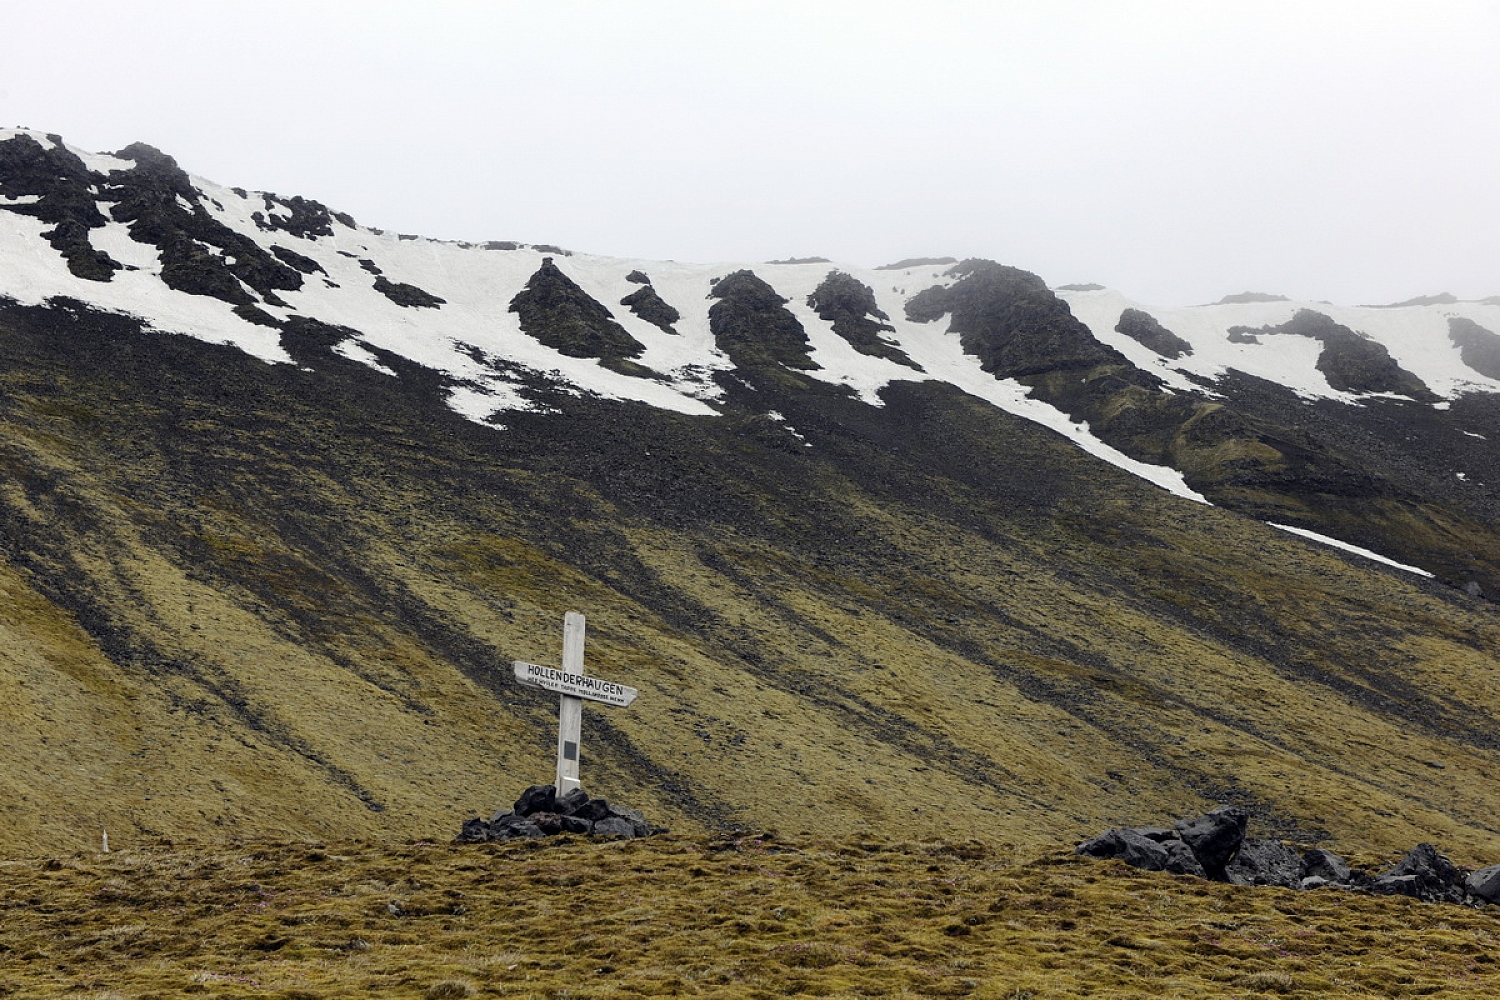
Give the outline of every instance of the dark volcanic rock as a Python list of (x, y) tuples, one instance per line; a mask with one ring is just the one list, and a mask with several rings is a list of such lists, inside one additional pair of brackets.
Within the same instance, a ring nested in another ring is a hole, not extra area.
[(1188, 845), (1210, 878), (1224, 880), (1225, 867), (1239, 849), (1244, 837), (1248, 815), (1237, 806), (1220, 806), (1201, 816), (1177, 822), (1174, 827), (1180, 839)]
[(647, 285), (623, 297), (619, 302), (640, 318), (671, 334), (677, 333), (673, 326), (681, 317), (680, 312), (664, 300), (651, 285)]
[(298, 196), (283, 198), (272, 193), (261, 193), (265, 211), (253, 213), (252, 218), (262, 230), (284, 232), (295, 237), (307, 239), (333, 234), (332, 223), (335, 219), (350, 228), (355, 228), (355, 221), (345, 214), (333, 212), (319, 202)]
[(526, 818), (532, 822), (544, 834), (551, 836), (563, 833), (563, 817), (551, 811), (531, 813)]
[(49, 149), (29, 135), (19, 135), (0, 144), (0, 195), (9, 198), (35, 198), (28, 203), (0, 206), (1, 210), (34, 217), (55, 227), (41, 234), (67, 261), (70, 273), (89, 280), (108, 281), (122, 266), (105, 252), (91, 246), (89, 231), (104, 225), (106, 221), (90, 188), (98, 178), (88, 170), (84, 162), (53, 137), (48, 138), (56, 144)]
[(1078, 846), (1075, 853), (1095, 858), (1120, 860), (1129, 865), (1146, 870), (1164, 870), (1169, 860), (1168, 852), (1160, 843), (1145, 836), (1136, 830), (1127, 828), (1117, 828), (1109, 830), (1097, 837)]
[(800, 322), (785, 308), (787, 301), (762, 279), (749, 270), (739, 270), (724, 277), (713, 285), (710, 297), (718, 300), (709, 310), (710, 327), (717, 345), (739, 368), (755, 371), (773, 370), (778, 368), (811, 369), (818, 367), (809, 356), (810, 343)]
[(522, 816), (529, 816), (534, 813), (545, 812), (555, 812), (557, 808), (556, 786), (550, 785), (530, 786), (524, 791), (514, 804), (513, 811)]
[(1266, 885), (1294, 888), (1299, 887), (1304, 875), (1302, 858), (1296, 852), (1279, 841), (1273, 840), (1245, 839), (1234, 857), (1225, 867), (1225, 880), (1238, 885)]
[(884, 358), (921, 371), (920, 367), (898, 347), (882, 338), (881, 333), (894, 333), (894, 328), (888, 322), (889, 317), (877, 306), (873, 289), (844, 272), (831, 271), (807, 299), (807, 304), (823, 319), (830, 322), (834, 331), (862, 354)]
[(1127, 308), (1122, 313), (1115, 330), (1130, 337), (1161, 356), (1171, 359), (1176, 359), (1193, 352), (1191, 344), (1163, 326), (1150, 314), (1134, 308)]
[(1368, 891), (1378, 894), (1411, 896), (1428, 902), (1463, 903), (1467, 893), (1466, 874), (1438, 851), (1433, 844), (1424, 843), (1416, 846), (1392, 868), (1376, 877), (1368, 886)]
[(917, 257), (904, 259), (890, 264), (879, 266), (876, 270), (899, 270), (921, 266), (934, 266), (951, 265), (957, 263), (956, 257)]
[(1112, 829), (1077, 846), (1076, 853), (1095, 858), (1120, 860), (1139, 869), (1209, 877), (1242, 886), (1269, 886), (1306, 890), (1328, 886), (1383, 895), (1402, 895), (1423, 901), (1474, 905), (1500, 901), (1500, 864), (1470, 874), (1454, 865), (1431, 844), (1419, 844), (1389, 870), (1374, 877), (1350, 868), (1343, 858), (1327, 850), (1314, 849), (1302, 856), (1279, 840), (1244, 838), (1246, 814), (1237, 807), (1221, 806), (1204, 815), (1176, 823), (1172, 830), (1153, 828)]
[(461, 831), (456, 840), (461, 843), (477, 843), (489, 840), (491, 832), (490, 823), (480, 818), (476, 817), (465, 821), (462, 826)]
[(1318, 340), (1324, 347), (1316, 365), (1334, 389), (1354, 393), (1390, 393), (1430, 402), (1438, 399), (1419, 378), (1398, 365), (1383, 345), (1339, 324), (1330, 317), (1312, 310), (1300, 309), (1290, 321), (1279, 326), (1263, 328), (1259, 333), (1303, 336)]
[(1233, 304), (1256, 303), (1290, 301), (1286, 296), (1248, 291), (1246, 292), (1227, 295), (1214, 304)]
[(598, 836), (632, 837), (637, 835), (635, 826), (626, 818), (614, 816), (609, 816), (595, 822), (593, 826), (593, 833)]
[(610, 805), (606, 799), (600, 798), (593, 798), (575, 808), (574, 814), (591, 821), (596, 821), (604, 819), (611, 815)]
[(586, 804), (591, 800), (587, 793), (580, 787), (572, 789), (564, 795), (556, 798), (554, 804), (554, 811), (563, 816), (573, 816)]
[(1487, 378), (1500, 379), (1500, 336), (1469, 319), (1461, 317), (1449, 317), (1449, 340), (1460, 349), (1460, 356), (1465, 365)]
[(1302, 861), (1304, 877), (1314, 877), (1323, 879), (1326, 883), (1337, 884), (1349, 884), (1352, 874), (1350, 867), (1342, 857), (1330, 851), (1319, 849), (1312, 849), (1304, 855)]
[(630, 271), (626, 276), (626, 280), (633, 283), (648, 285), (651, 283), (650, 277), (638, 269)]
[(435, 308), (445, 304), (445, 300), (418, 287), (407, 283), (389, 281), (385, 276), (381, 275), (375, 278), (374, 288), (393, 302), (404, 307)]
[(1163, 870), (1173, 874), (1189, 875), (1201, 878), (1209, 877), (1187, 843), (1173, 837), (1160, 842), (1167, 853), (1167, 861)]
[(916, 295), (906, 303), (907, 319), (928, 323), (950, 314), (950, 330), (959, 333), (963, 349), (979, 358), (983, 368), (999, 377), (1016, 377), (1053, 371), (1085, 369), (1106, 364), (1132, 368), (1122, 355), (1097, 341), (1089, 331), (1036, 275), (989, 261), (968, 260), (950, 269), (947, 274), (960, 279), (950, 287), (934, 286)]
[(318, 262), (287, 248), (274, 244), (270, 249), (271, 254), (282, 262), (304, 274), (322, 273), (326, 275), (326, 271)]
[(464, 822), (455, 842), (472, 843), (573, 834), (615, 837), (641, 837), (667, 832), (665, 828), (651, 825), (640, 811), (617, 805), (600, 798), (591, 798), (582, 788), (575, 788), (559, 798), (553, 785), (530, 786), (521, 794), (511, 811), (496, 813), (488, 823), (477, 817)]
[(1465, 880), (1465, 886), (1470, 894), (1489, 903), (1500, 903), (1500, 865), (1492, 865), (1475, 871), (1469, 874)]
[(1371, 308), (1402, 308), (1406, 307), (1455, 304), (1459, 301), (1457, 297), (1450, 293), (1437, 293), (1437, 294), (1418, 296), (1395, 303), (1373, 305)]
[(616, 361), (639, 356), (645, 347), (615, 321), (608, 309), (588, 294), (556, 267), (551, 257), (546, 256), (523, 290), (512, 299), (509, 310), (518, 314), (523, 331), (537, 340), (571, 357), (585, 357)]
[(235, 305), (254, 305), (254, 299), (247, 287), (272, 305), (283, 305), (275, 291), (301, 289), (303, 274), (274, 257), (253, 240), (232, 230), (211, 216), (189, 178), (172, 157), (139, 142), (114, 154), (135, 163), (134, 169), (111, 171), (104, 197), (116, 202), (110, 214), (117, 221), (129, 223), (131, 238), (157, 247), (162, 262), (162, 281), (175, 290), (217, 298)]

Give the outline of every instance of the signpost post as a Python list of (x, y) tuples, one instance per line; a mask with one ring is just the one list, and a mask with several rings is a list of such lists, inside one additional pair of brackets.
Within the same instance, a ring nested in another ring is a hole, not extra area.
[(617, 707), (628, 707), (639, 694), (634, 688), (584, 675), (583, 670), (585, 631), (585, 616), (573, 611), (565, 615), (562, 670), (514, 660), (513, 669), (517, 680), (525, 685), (558, 692), (560, 696), (557, 753), (556, 794), (560, 796), (580, 786), (579, 771), (582, 701), (586, 699)]

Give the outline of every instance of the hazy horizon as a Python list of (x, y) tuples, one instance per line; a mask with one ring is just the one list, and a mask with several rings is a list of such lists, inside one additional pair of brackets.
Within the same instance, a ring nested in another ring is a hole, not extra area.
[(80, 2), (30, 6), (8, 17), (12, 51), (0, 76), (0, 124), (57, 132), (73, 145), (103, 152), (146, 141), (216, 183), (314, 198), (373, 227), (443, 239), (514, 240), (618, 257), (713, 262), (820, 256), (862, 267), (918, 256), (987, 257), (1035, 272), (1052, 284), (1099, 282), (1153, 305), (1184, 305), (1251, 290), (1355, 305), (1446, 292), (1470, 299), (1500, 294), (1500, 135), (1500, 65), (1489, 50), (1500, 35), (1500, 3), (1484, 0), (1438, 4), (1237, 2), (885, 3), (433, 3), (271, 2), (210, 5), (151, 1), (125, 6)]

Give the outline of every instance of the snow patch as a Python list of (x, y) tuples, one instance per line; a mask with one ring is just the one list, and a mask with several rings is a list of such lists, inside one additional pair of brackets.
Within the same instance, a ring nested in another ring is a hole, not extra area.
[(396, 377), (397, 373), (382, 363), (376, 355), (361, 344), (354, 340), (350, 339), (339, 342), (332, 348), (333, 352), (351, 360), (358, 362), (386, 375)]
[[(1231, 368), (1288, 387), (1304, 398), (1326, 398), (1352, 403), (1375, 397), (1334, 390), (1315, 366), (1323, 348), (1319, 341), (1294, 335), (1260, 334), (1260, 344), (1231, 343), (1228, 330), (1238, 325), (1255, 329), (1283, 325), (1302, 309), (1318, 312), (1384, 346), (1396, 363), (1419, 378), (1444, 401), (1433, 405), (1438, 409), (1447, 409), (1447, 402), (1468, 391), (1500, 392), (1500, 381), (1483, 377), (1463, 363), (1459, 350), (1448, 338), (1448, 316), (1463, 316), (1492, 331), (1500, 332), (1500, 306), (1476, 301), (1437, 307), (1384, 308), (1287, 301), (1218, 304), (1175, 308), (1159, 308), (1136, 302), (1111, 289), (1089, 291), (1060, 290), (1056, 293), (1099, 340), (1120, 351), (1136, 365), (1161, 375), (1177, 388), (1196, 389), (1186, 374), (1218, 380)], [(1142, 310), (1192, 345), (1193, 351), (1164, 368), (1158, 355), (1114, 329), (1126, 307)]]
[(1403, 564), (1374, 552), (1306, 529), (1270, 522), (1264, 522), (1273, 527), (1321, 544), (1336, 548), (1386, 565), (1398, 569), (1427, 578), (1433, 578), (1434, 574), (1415, 566)]

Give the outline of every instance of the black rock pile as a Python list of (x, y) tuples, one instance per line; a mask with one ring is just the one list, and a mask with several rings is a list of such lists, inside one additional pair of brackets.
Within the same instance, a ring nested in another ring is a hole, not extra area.
[(1500, 864), (1469, 872), (1457, 867), (1431, 844), (1418, 844), (1390, 869), (1377, 875), (1351, 868), (1343, 858), (1327, 850), (1315, 849), (1301, 854), (1277, 840), (1245, 838), (1248, 815), (1236, 806), (1221, 806), (1204, 815), (1179, 821), (1169, 828), (1115, 828), (1077, 846), (1077, 853), (1092, 857), (1119, 860), (1134, 867), (1194, 876), (1241, 885), (1267, 885), (1306, 890), (1328, 887), (1385, 895), (1404, 895), (1425, 901), (1475, 905), (1500, 903)]
[(591, 798), (582, 788), (576, 788), (559, 797), (553, 784), (529, 787), (515, 803), (511, 811), (498, 812), (488, 821), (478, 817), (465, 821), (455, 842), (470, 843), (544, 837), (566, 833), (624, 838), (641, 837), (667, 832), (665, 828), (649, 824), (640, 811), (613, 804), (602, 798)]

